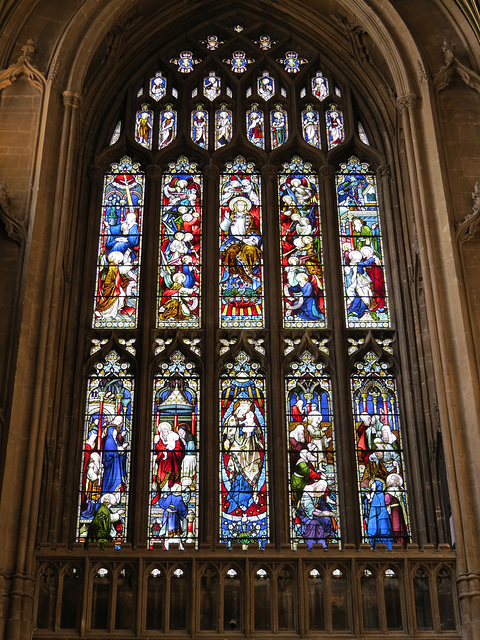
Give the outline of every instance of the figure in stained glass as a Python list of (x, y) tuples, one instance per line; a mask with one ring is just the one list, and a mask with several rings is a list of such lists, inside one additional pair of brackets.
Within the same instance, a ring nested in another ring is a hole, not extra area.
[(311, 354), (307, 351), (301, 355), (300, 362), (294, 362), (286, 381), (287, 422), (288, 426), (291, 532), (292, 546), (296, 547), (298, 543), (304, 543), (310, 551), (315, 543), (326, 548), (329, 542), (338, 542), (339, 536), (338, 523), (337, 480), (331, 396), (331, 384), (329, 378), (322, 373), (323, 365), (315, 363)]
[(221, 108), (215, 112), (215, 150), (222, 147), (230, 142), (232, 135), (232, 112), (227, 109), (225, 105), (221, 105)]
[(169, 145), (175, 140), (177, 131), (177, 114), (171, 105), (166, 105), (164, 110), (160, 111), (160, 121), (159, 144), (159, 148), (162, 149)]
[(141, 242), (141, 227), (143, 207), (144, 176), (139, 171), (139, 166), (132, 164), (129, 158), (125, 157), (118, 165), (112, 165), (112, 174), (105, 175), (98, 261), (93, 326), (119, 328), (136, 326), (137, 312), (137, 298)]
[(208, 113), (204, 110), (202, 105), (200, 103), (197, 107), (196, 111), (192, 111), (191, 118), (191, 134), (193, 142), (203, 148), (207, 149), (208, 139)]
[(362, 164), (355, 158), (351, 158), (349, 162), (341, 165), (341, 171), (336, 175), (337, 201), (339, 216), (347, 321), (349, 326), (371, 327), (389, 327), (388, 297), (384, 271), (383, 252), (377, 198), (377, 190), (375, 177), (366, 164)]
[(312, 93), (318, 100), (322, 101), (329, 96), (329, 88), (328, 81), (321, 72), (317, 72), (316, 76), (312, 78), (311, 85), (312, 89)]
[(219, 96), (221, 92), (221, 78), (217, 77), (214, 71), (211, 71), (208, 76), (204, 78), (203, 85), (203, 93), (206, 98), (211, 101), (215, 100)]
[(307, 105), (306, 109), (302, 113), (302, 126), (303, 136), (306, 142), (318, 148), (321, 146), (320, 139), (319, 114), (311, 105)]
[(227, 368), (228, 373), (222, 377), (220, 406), (221, 418), (221, 448), (220, 453), (221, 475), (221, 540), (229, 545), (233, 542), (245, 544), (257, 542), (263, 546), (268, 538), (267, 512), (268, 508), (267, 499), (266, 432), (265, 419), (265, 385), (263, 377), (258, 374), (258, 365), (252, 367), (246, 354), (241, 351), (235, 363)]
[(149, 109), (147, 104), (143, 104), (141, 110), (137, 112), (135, 124), (135, 139), (138, 144), (148, 149), (152, 148), (153, 113)]
[(351, 380), (357, 454), (357, 467), (361, 506), (363, 539), (369, 542), (374, 549), (377, 543), (385, 543), (390, 550), (394, 542), (401, 544), (405, 547), (409, 539), (409, 529), (408, 514), (404, 481), (403, 456), (396, 384), (394, 377), (388, 373), (386, 364), (379, 362), (379, 358), (374, 352), (368, 352), (363, 362), (356, 365), (357, 369)]
[(186, 158), (180, 158), (178, 162), (170, 165), (168, 173), (163, 175), (159, 259), (159, 285), (157, 327), (199, 327), (200, 295), (200, 260), (202, 189), (202, 178), (195, 170), (195, 165), (190, 165)]
[(249, 141), (256, 146), (263, 149), (265, 148), (264, 123), (264, 116), (263, 111), (259, 110), (257, 104), (252, 104), (252, 108), (247, 111), (247, 120), (246, 124), (247, 128), (247, 136)]
[(345, 135), (343, 119), (343, 115), (336, 105), (332, 104), (326, 114), (326, 121), (328, 145), (328, 149), (331, 149), (344, 141)]
[(247, 58), (245, 53), (242, 51), (234, 51), (231, 59), (224, 59), (224, 62), (231, 65), (231, 70), (235, 73), (240, 74), (245, 72), (247, 68), (247, 64), (251, 64), (256, 60)]
[(266, 70), (257, 80), (257, 92), (260, 97), (266, 101), (268, 101), (275, 93), (275, 83), (273, 78), (269, 76), (268, 72)]
[(152, 426), (151, 493), (149, 512), (149, 544), (151, 548), (156, 544), (162, 544), (165, 550), (172, 543), (177, 543), (182, 550), (185, 543), (197, 544), (198, 492), (198, 439), (199, 381), (191, 363), (187, 362), (181, 352), (175, 351), (168, 363), (163, 363), (161, 373), (154, 379), (154, 400)]
[(126, 521), (129, 487), (129, 471), (131, 440), (131, 425), (134, 384), (132, 378), (127, 374), (128, 364), (120, 364), (120, 357), (113, 351), (106, 356), (105, 361), (96, 364), (96, 373), (89, 378), (88, 384), (84, 434), (83, 455), (78, 518), (78, 540), (96, 541), (102, 544), (113, 540), (120, 543), (126, 539)]
[(320, 222), (318, 206), (318, 182), (316, 176), (310, 173), (311, 166), (302, 162), (300, 158), (294, 158), (290, 164), (285, 164), (283, 168), (285, 172), (278, 176), (281, 245), (284, 327), (325, 327), (325, 303)]
[(150, 78), (149, 92), (150, 96), (157, 102), (166, 95), (166, 87), (167, 83), (165, 78), (163, 78), (161, 72), (157, 72), (154, 77)]
[(271, 141), (272, 150), (282, 145), (287, 141), (288, 135), (288, 126), (287, 119), (288, 117), (286, 111), (282, 109), (281, 105), (277, 104), (270, 115)]
[(202, 61), (193, 57), (193, 53), (189, 51), (184, 51), (179, 54), (179, 58), (174, 58), (170, 60), (170, 63), (177, 65), (177, 70), (181, 73), (185, 74), (193, 72), (194, 65), (198, 64)]
[(221, 307), (221, 327), (263, 327), (263, 254), (261, 230), (260, 187), (259, 176), (253, 173), (253, 165), (248, 165), (243, 158), (238, 157), (233, 165), (227, 165), (228, 173), (222, 173), (220, 187), (220, 252), (221, 272), (220, 285)]
[(284, 69), (289, 73), (298, 73), (300, 70), (300, 65), (307, 64), (308, 60), (299, 57), (297, 53), (293, 51), (289, 51), (285, 53), (285, 58), (280, 58), (276, 61), (284, 65)]

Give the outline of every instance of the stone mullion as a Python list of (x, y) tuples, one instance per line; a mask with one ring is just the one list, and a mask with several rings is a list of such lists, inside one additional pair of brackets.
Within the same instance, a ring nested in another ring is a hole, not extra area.
[(145, 187), (142, 242), (142, 254), (140, 268), (140, 286), (138, 302), (138, 325), (136, 347), (135, 404), (134, 408), (133, 435), (134, 448), (132, 452), (130, 477), (129, 524), (130, 532), (128, 538), (134, 548), (138, 547), (146, 548), (147, 540), (150, 476), (153, 376), (156, 370), (151, 366), (154, 358), (154, 344), (156, 312), (158, 273), (159, 224), (161, 195), (161, 172), (158, 166), (150, 165), (145, 168)]
[[(333, 365), (332, 380), (333, 403), (338, 486), (340, 501), (339, 509), (342, 543), (360, 544), (360, 522), (355, 457), (355, 445), (353, 437), (352, 412), (350, 398), (349, 375), (347, 368), (347, 334), (345, 326), (345, 304), (343, 288), (343, 275), (341, 266), (337, 208), (335, 192), (335, 169), (330, 166), (324, 166), (319, 169), (322, 186), (322, 204), (325, 274), (325, 279), (327, 302), (327, 325), (332, 332), (332, 338), (330, 346), (330, 358)], [(355, 491), (350, 490), (355, 485)]]
[(267, 372), (268, 449), (267, 447), (269, 478), (268, 490), (269, 494), (269, 507), (270, 539), (277, 549), (289, 544), (289, 536), (286, 461), (287, 457), (286, 442), (284, 385), (281, 358), (283, 338), (283, 321), (281, 295), (280, 255), (277, 183), (275, 166), (267, 165), (262, 168), (263, 198), (264, 273), (265, 287), (264, 305), (267, 333), (265, 342), (267, 355), (270, 362), (270, 368)]
[(204, 372), (202, 381), (201, 404), (201, 412), (202, 416), (200, 438), (200, 521), (199, 533), (201, 543), (212, 549), (218, 541), (219, 523), (219, 413), (218, 405), (219, 383), (218, 361), (219, 355), (218, 337), (219, 273), (218, 258), (219, 246), (218, 242), (219, 224), (219, 169), (211, 164), (204, 168), (204, 193), (202, 234), (203, 238), (202, 255), (202, 323), (204, 339), (202, 346), (202, 355), (204, 362)]

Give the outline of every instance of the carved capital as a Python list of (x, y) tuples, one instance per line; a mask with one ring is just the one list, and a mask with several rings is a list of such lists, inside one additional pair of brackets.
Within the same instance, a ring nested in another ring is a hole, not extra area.
[(320, 177), (322, 180), (326, 180), (334, 177), (335, 173), (335, 171), (334, 167), (327, 165), (320, 167), (319, 173)]
[(0, 219), (3, 223), (7, 232), (8, 237), (17, 242), (20, 246), (24, 246), (26, 239), (26, 231), (24, 223), (18, 220), (9, 210), (9, 195), (6, 183), (4, 182), (0, 182)]
[(206, 165), (203, 172), (206, 179), (214, 178), (218, 178), (220, 172), (217, 166), (212, 164), (208, 164), (210, 165)]
[(79, 108), (81, 105), (81, 95), (76, 93), (68, 90), (63, 92), (62, 96), (63, 98), (63, 102), (64, 106), (69, 106), (75, 108)]
[(92, 165), (88, 167), (88, 176), (92, 183), (96, 184), (100, 184), (104, 181), (103, 180), (104, 173), (101, 168), (95, 165)]
[(30, 84), (40, 91), (44, 90), (46, 83), (45, 77), (32, 63), (35, 51), (33, 40), (28, 40), (27, 44), (22, 47), (22, 53), (17, 62), (11, 65), (6, 69), (0, 71), (0, 91), (6, 87), (11, 85), (22, 76), (26, 77)]
[(399, 96), (397, 99), (396, 106), (401, 114), (405, 109), (411, 109), (415, 107), (417, 103), (417, 96), (413, 93), (408, 93), (403, 96)]
[(146, 167), (146, 175), (148, 179), (155, 181), (160, 181), (162, 175), (162, 171), (161, 170), (157, 165), (151, 164)]
[(378, 168), (378, 175), (381, 180), (386, 180), (390, 179), (391, 175), (391, 169), (389, 165), (383, 165)]

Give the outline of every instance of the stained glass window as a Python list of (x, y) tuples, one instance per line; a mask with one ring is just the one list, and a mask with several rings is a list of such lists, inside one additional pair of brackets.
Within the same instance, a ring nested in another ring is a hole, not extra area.
[(240, 351), (233, 362), (228, 362), (220, 381), (220, 463), (221, 479), (220, 492), (221, 498), (220, 515), (221, 523), (220, 540), (230, 546), (234, 543), (245, 545), (256, 543), (263, 547), (269, 538), (268, 516), (267, 465), (266, 451), (267, 447), (265, 380), (259, 371), (259, 363), (252, 362), (246, 353)]
[(173, 109), (172, 105), (166, 104), (165, 109), (160, 112), (159, 148), (161, 149), (165, 148), (175, 140), (177, 132), (177, 112)]
[(255, 172), (254, 165), (246, 162), (240, 155), (233, 163), (227, 163), (225, 172), (220, 176), (220, 326), (226, 328), (259, 328), (264, 326), (263, 262), (262, 221), (260, 177)]
[(202, 176), (198, 172), (195, 164), (191, 164), (186, 157), (182, 157), (175, 163), (170, 163), (168, 172), (163, 175), (159, 256), (159, 282), (157, 327), (198, 327), (200, 322), (201, 252), (202, 196)]
[(119, 121), (116, 126), (113, 133), (110, 141), (110, 145), (114, 144), (119, 140), (121, 132), (121, 121)]
[(404, 470), (402, 441), (396, 381), (394, 376), (389, 373), (387, 364), (381, 361), (378, 355), (369, 351), (362, 362), (356, 364), (357, 370), (351, 379), (351, 387), (355, 428), (357, 467), (360, 502), (362, 517), (362, 539), (374, 548), (379, 543), (385, 543), (390, 550), (393, 543), (398, 543), (405, 547), (410, 538), (410, 532)]
[(220, 148), (227, 144), (231, 141), (232, 137), (233, 124), (232, 119), (232, 113), (225, 105), (221, 105), (221, 108), (215, 112), (215, 149)]
[(369, 141), (367, 135), (361, 122), (358, 122), (358, 135), (361, 141), (365, 144), (369, 145)]
[(246, 70), (248, 65), (254, 62), (254, 59), (248, 58), (243, 51), (234, 51), (230, 59), (226, 59), (223, 61), (231, 66), (231, 71), (237, 74), (243, 74)]
[[(325, 166), (325, 152), (355, 140), (369, 144), (362, 123), (373, 125), (353, 104), (345, 85), (340, 96), (334, 74), (290, 50), (281, 58), (270, 37), (248, 25), (246, 33), (227, 31), (215, 36), (206, 30), (187, 41), (209, 56), (203, 71), (196, 53), (179, 48), (168, 73), (153, 68), (143, 71), (143, 87), (125, 110), (127, 125), (118, 123), (115, 133), (117, 144), (133, 133), (137, 152), (153, 151), (148, 186), (138, 164), (126, 157), (111, 167), (104, 180), (92, 338), (90, 356), (99, 359), (110, 349), (122, 350), (147, 384), (132, 423), (133, 381), (127, 365), (115, 354), (122, 372), (114, 378), (112, 365), (103, 360), (89, 381), (76, 538), (85, 540), (103, 497), (113, 523), (106, 540), (125, 541), (131, 479), (129, 468), (145, 500), (135, 526), (129, 525), (131, 538), (152, 549), (197, 548), (206, 541), (264, 547), (270, 538), (270, 523), (275, 521), (275, 540), (298, 548), (317, 549), (341, 543), (337, 461), (356, 458), (358, 513), (341, 523), (345, 542), (357, 538), (360, 524), (364, 543), (405, 544), (410, 538), (395, 378), (369, 352), (352, 377), (341, 378), (345, 363), (335, 368), (344, 335), (349, 358), (376, 338), (377, 328), (392, 334), (376, 177), (369, 165), (354, 157), (342, 162), (335, 175), (322, 171), (324, 194), (336, 189), (336, 201), (322, 200), (318, 174)], [(269, 462), (271, 472), (289, 480), (272, 496), (268, 496), (267, 433), (284, 458)], [(324, 238), (320, 214), (325, 222), (337, 214), (343, 279), (336, 281), (335, 230)], [(350, 398), (336, 396), (351, 382), (354, 411), (352, 422), (334, 420), (333, 399), (350, 412)], [(268, 402), (275, 400), (274, 417), (286, 410), (287, 434), (278, 432), (279, 422), (267, 431)], [(200, 510), (199, 478), (207, 505), (220, 505), (213, 525)], [(135, 436), (135, 458), (130, 461), (132, 424), (150, 424), (149, 435)], [(111, 474), (122, 482), (114, 492), (106, 467), (105, 446), (118, 462)], [(390, 533), (375, 524), (372, 506), (390, 517)], [(246, 145), (245, 157), (232, 155), (226, 165), (224, 146)], [(292, 153), (278, 161), (278, 154), (297, 145), (311, 162)], [(201, 236), (212, 223), (219, 226), (217, 239)], [(139, 285), (141, 251), (150, 258)], [(275, 624), (289, 612), (271, 605)], [(344, 296), (344, 320), (331, 314)], [(239, 101), (244, 101), (242, 121), (232, 121)], [(150, 196), (148, 221), (143, 220), (146, 185)], [(202, 389), (202, 442), (206, 450), (200, 450), (200, 382)], [(212, 416), (212, 398), (219, 401), (219, 416)], [(207, 469), (212, 453), (218, 461), (217, 470)], [(353, 132), (343, 116), (355, 113)], [(252, 47), (260, 54), (257, 61), (248, 56)], [(171, 74), (178, 79), (178, 90), (171, 85)], [(125, 437), (114, 432), (121, 422)], [(348, 482), (348, 469), (338, 469)], [(142, 314), (137, 302), (142, 290)], [(340, 615), (336, 629), (346, 624)]]
[(96, 364), (96, 371), (88, 378), (83, 441), (82, 465), (77, 525), (77, 539), (82, 542), (98, 542), (102, 548), (107, 542), (114, 542), (118, 545), (126, 540), (130, 481), (130, 458), (132, 434), (131, 428), (134, 393), (134, 381), (128, 371), (129, 365), (114, 351), (110, 351), (104, 360)]
[(193, 53), (189, 51), (184, 51), (179, 54), (179, 58), (174, 58), (169, 61), (176, 66), (179, 73), (186, 74), (193, 72), (194, 65), (199, 64), (201, 60), (193, 57)]
[(153, 113), (149, 108), (149, 104), (143, 104), (141, 110), (136, 113), (135, 130), (135, 141), (142, 146), (148, 149), (152, 148), (153, 115)]
[(343, 273), (346, 316), (348, 327), (388, 327), (390, 323), (387, 290), (384, 269), (384, 258), (381, 233), (376, 178), (366, 163), (362, 163), (353, 156), (347, 163), (343, 164), (336, 176), (336, 185)]
[(265, 148), (264, 112), (258, 109), (258, 105), (254, 103), (251, 108), (247, 112), (247, 120), (246, 124), (247, 130), (247, 137), (250, 142), (261, 149)]
[(328, 80), (323, 76), (322, 72), (317, 72), (316, 76), (312, 78), (311, 85), (312, 89), (312, 93), (318, 100), (323, 101), (329, 94), (329, 87)]
[(216, 99), (220, 95), (221, 91), (221, 80), (213, 71), (204, 79), (203, 86), (203, 94), (208, 100), (212, 101)]
[(137, 310), (141, 249), (141, 233), (143, 224), (144, 176), (138, 164), (133, 164), (129, 157), (125, 157), (117, 164), (113, 164), (110, 173), (105, 176), (102, 203), (102, 210), (97, 265), (95, 300), (93, 319), (93, 328), (134, 328), (137, 323)]
[(345, 140), (345, 132), (344, 128), (343, 115), (336, 105), (332, 104), (326, 114), (326, 123), (327, 131), (328, 149), (331, 149), (340, 144)]
[(150, 79), (149, 93), (152, 98), (156, 101), (158, 101), (165, 96), (167, 84), (166, 79), (162, 76), (161, 72), (157, 72), (154, 77)]
[(277, 104), (270, 115), (270, 122), (271, 144), (272, 150), (284, 144), (288, 138), (288, 117), (287, 113), (280, 104)]
[(258, 96), (267, 101), (275, 94), (275, 83), (274, 78), (272, 78), (266, 70), (257, 80), (257, 92)]
[(305, 110), (301, 113), (302, 121), (302, 128), (303, 136), (306, 142), (317, 148), (321, 148), (321, 144), (320, 123), (318, 111), (314, 110), (311, 105), (307, 105)]
[(298, 53), (291, 51), (287, 51), (284, 58), (277, 59), (279, 63), (283, 64), (284, 70), (292, 74), (297, 74), (300, 70), (300, 66), (307, 63), (308, 60), (299, 57)]
[(150, 547), (160, 544), (167, 550), (171, 543), (177, 543), (182, 550), (185, 544), (198, 544), (198, 468), (199, 434), (199, 403), (200, 395), (199, 378), (192, 365), (179, 350), (172, 354), (170, 361), (162, 364), (161, 371), (154, 379), (152, 427), (151, 484), (149, 506), (149, 524), (148, 543)]
[(286, 406), (288, 437), (289, 468), (290, 512), (291, 542), (295, 549), (299, 543), (304, 543), (310, 551), (315, 543), (325, 548), (331, 542), (340, 542), (338, 503), (335, 439), (333, 419), (331, 383), (329, 377), (323, 373), (324, 366), (320, 363), (316, 364), (310, 352), (304, 351), (298, 362), (293, 363), (286, 379)]
[(201, 104), (197, 106), (196, 111), (192, 111), (191, 118), (191, 135), (193, 142), (201, 147), (206, 149), (208, 144), (208, 113), (204, 110)]
[(319, 210), (318, 180), (309, 163), (305, 163), (298, 157), (294, 157), (291, 162), (283, 164), (283, 171), (278, 177), (280, 222), (280, 241), (282, 268), (283, 302), (283, 322), (285, 328), (325, 327), (325, 299), (321, 234)]

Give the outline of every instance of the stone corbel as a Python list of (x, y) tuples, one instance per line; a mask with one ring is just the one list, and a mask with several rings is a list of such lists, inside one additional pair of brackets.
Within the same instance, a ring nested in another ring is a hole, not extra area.
[(472, 202), (473, 200), (472, 212), (467, 215), (463, 221), (456, 224), (456, 238), (459, 246), (463, 245), (468, 240), (472, 239), (478, 226), (480, 223), (480, 182), (476, 181), (474, 189), (472, 193)]
[(349, 21), (347, 17), (339, 13), (331, 16), (336, 23), (341, 27), (349, 38), (354, 58), (360, 65), (364, 65), (369, 62), (369, 54), (366, 42), (367, 32), (360, 26), (354, 22)]
[(434, 76), (434, 86), (437, 92), (439, 92), (449, 86), (452, 76), (456, 73), (466, 85), (480, 93), (480, 76), (460, 62), (454, 53), (455, 47), (450, 43), (448, 39), (444, 39), (442, 47), (445, 63)]
[(25, 76), (31, 85), (43, 93), (46, 83), (45, 77), (32, 63), (35, 51), (33, 40), (28, 40), (26, 45), (22, 46), (22, 53), (17, 62), (11, 65), (6, 69), (0, 71), (0, 91), (14, 83), (20, 76)]
[(9, 210), (9, 199), (6, 182), (0, 182), (0, 219), (3, 223), (7, 232), (8, 237), (15, 241), (22, 247), (24, 246), (26, 239), (26, 234), (25, 225), (11, 214)]

